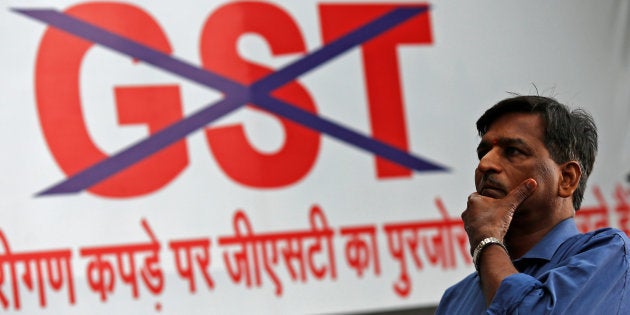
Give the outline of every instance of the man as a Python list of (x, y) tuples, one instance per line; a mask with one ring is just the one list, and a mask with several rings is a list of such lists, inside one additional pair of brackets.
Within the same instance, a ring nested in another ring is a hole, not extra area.
[(500, 102), (485, 112), (476, 124), (481, 140), (477, 149), (479, 163), (475, 172), (476, 192), (469, 196), (466, 210), (461, 215), (468, 235), (474, 262), (477, 271), (446, 291), (437, 309), (437, 314), (630, 314), (630, 250), (628, 237), (619, 230), (607, 228), (583, 234), (578, 232), (573, 218), (582, 201), (587, 179), (592, 169), (597, 149), (597, 131), (591, 116), (580, 110), (571, 111), (554, 99), (538, 96), (517, 96)]

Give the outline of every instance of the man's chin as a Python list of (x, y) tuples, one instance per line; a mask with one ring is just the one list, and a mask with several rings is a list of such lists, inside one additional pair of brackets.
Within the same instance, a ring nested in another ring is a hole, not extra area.
[(495, 199), (501, 199), (505, 197), (507, 195), (502, 190), (491, 188), (483, 188), (480, 193), (482, 196), (489, 197)]

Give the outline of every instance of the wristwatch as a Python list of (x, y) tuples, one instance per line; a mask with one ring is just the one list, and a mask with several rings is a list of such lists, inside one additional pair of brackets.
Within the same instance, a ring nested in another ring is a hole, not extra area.
[(491, 245), (497, 245), (503, 248), (508, 255), (509, 255), (509, 253), (505, 245), (498, 239), (494, 237), (488, 237), (484, 239), (476, 246), (476, 247), (473, 252), (472, 258), (476, 270), (479, 271), (479, 256), (482, 251), (487, 247)]

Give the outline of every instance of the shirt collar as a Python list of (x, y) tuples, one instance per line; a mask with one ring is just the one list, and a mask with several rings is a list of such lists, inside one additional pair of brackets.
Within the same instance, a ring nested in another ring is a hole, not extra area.
[(542, 259), (550, 261), (553, 255), (561, 244), (569, 238), (575, 235), (579, 234), (575, 222), (573, 218), (568, 218), (559, 223), (538, 243), (524, 255), (520, 258), (515, 260), (515, 262), (525, 259)]

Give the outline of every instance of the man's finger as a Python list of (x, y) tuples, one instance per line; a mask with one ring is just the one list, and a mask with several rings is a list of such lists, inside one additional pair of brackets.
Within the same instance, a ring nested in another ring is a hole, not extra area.
[(537, 182), (534, 179), (530, 178), (524, 181), (512, 190), (506, 197), (507, 199), (511, 201), (514, 210), (518, 208), (522, 202), (528, 198), (535, 190), (537, 186)]

